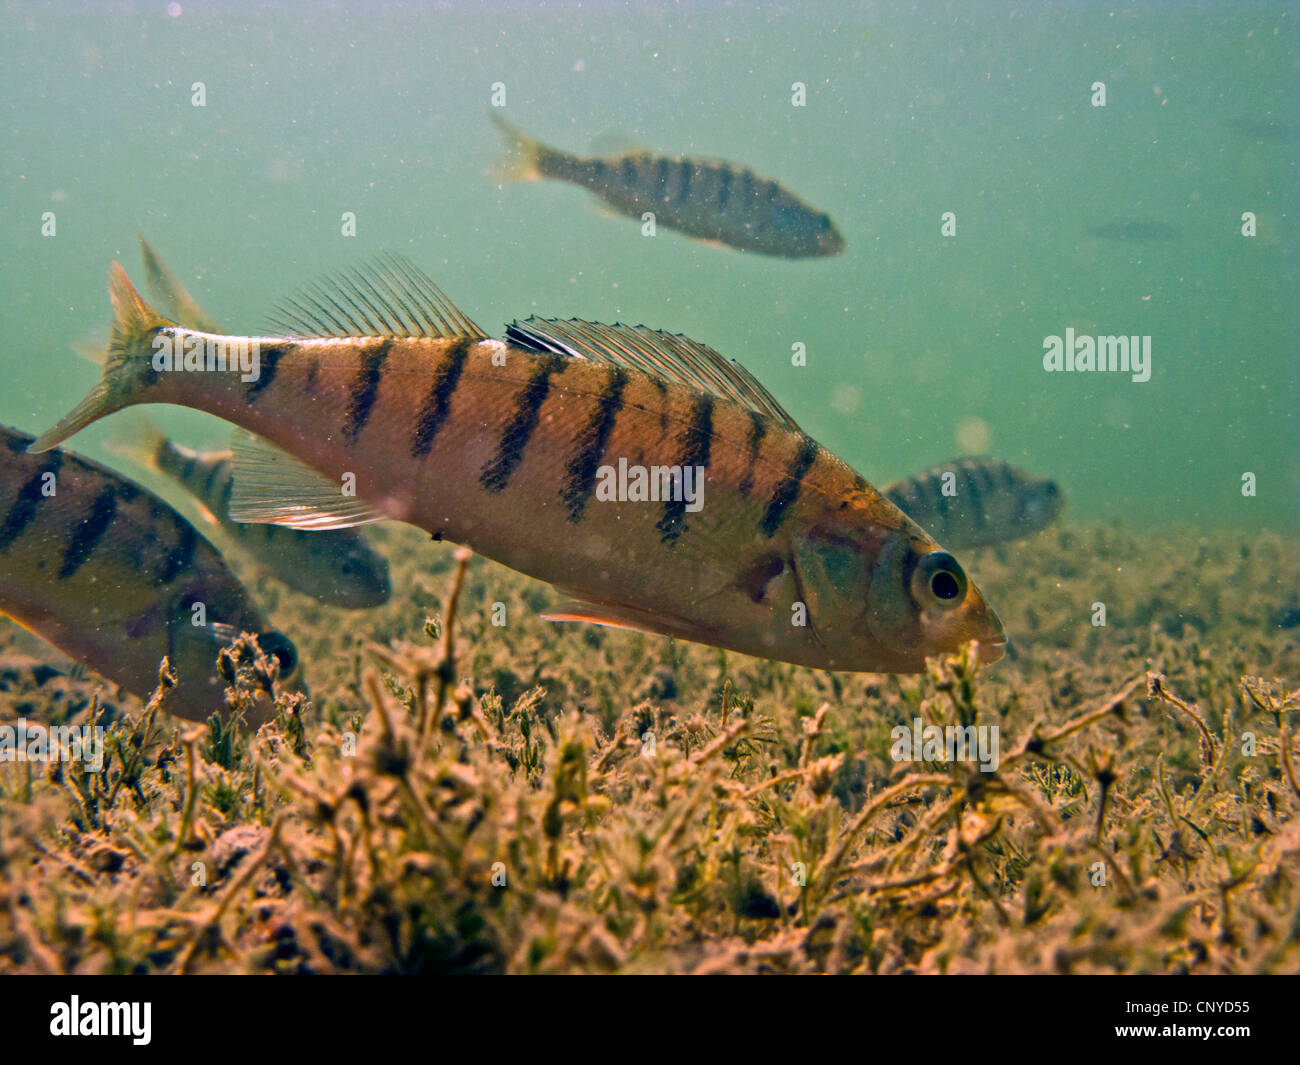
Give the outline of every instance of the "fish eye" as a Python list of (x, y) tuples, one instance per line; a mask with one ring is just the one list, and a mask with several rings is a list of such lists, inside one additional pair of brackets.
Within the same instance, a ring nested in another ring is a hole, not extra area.
[(280, 678), (288, 678), (294, 673), (298, 665), (298, 654), (295, 646), (287, 636), (275, 630), (271, 630), (258, 635), (258, 644), (264, 653), (275, 658), (280, 664)]
[(912, 579), (913, 593), (919, 603), (936, 605), (945, 610), (955, 609), (964, 601), (967, 590), (967, 581), (963, 570), (953, 557), (944, 550), (928, 552), (918, 563)]

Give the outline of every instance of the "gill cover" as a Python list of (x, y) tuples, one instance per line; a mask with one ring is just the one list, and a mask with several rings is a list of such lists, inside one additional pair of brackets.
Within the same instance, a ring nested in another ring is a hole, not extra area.
[(792, 538), (792, 549), (797, 580), (796, 593), (806, 603), (813, 632), (823, 641), (842, 626), (854, 626), (862, 613), (853, 606), (860, 603), (871, 581), (861, 546), (843, 534), (820, 527), (814, 527), (806, 531), (796, 532)]

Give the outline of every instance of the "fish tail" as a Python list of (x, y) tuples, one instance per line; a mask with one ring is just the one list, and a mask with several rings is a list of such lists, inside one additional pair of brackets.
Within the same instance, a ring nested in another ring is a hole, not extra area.
[(165, 472), (164, 464), (170, 442), (165, 432), (151, 419), (139, 412), (123, 415), (123, 422), (114, 424), (115, 433), (103, 444), (106, 451), (153, 472)]
[(27, 450), (32, 453), (48, 451), (88, 425), (113, 412), (141, 401), (141, 382), (153, 373), (151, 337), (160, 329), (175, 324), (155, 312), (138, 294), (121, 265), (115, 261), (110, 268), (109, 288), (114, 314), (110, 341), (104, 361), (102, 376), (86, 397), (54, 427), (34, 441)]
[(489, 113), (491, 118), (505, 137), (505, 148), (492, 165), (490, 174), (500, 184), (537, 180), (543, 176), (538, 164), (542, 148), (539, 142), (528, 136), (506, 121), (495, 110)]

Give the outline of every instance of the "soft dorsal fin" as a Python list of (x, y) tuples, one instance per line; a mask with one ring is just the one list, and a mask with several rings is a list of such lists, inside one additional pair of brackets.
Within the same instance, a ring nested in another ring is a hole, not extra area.
[(640, 326), (596, 324), (575, 319), (566, 320), (531, 318), (509, 324), (505, 338), (514, 345), (536, 353), (553, 353), (629, 367), (740, 403), (746, 408), (773, 417), (789, 429), (798, 430), (796, 422), (754, 376), (739, 363), (690, 338)]
[(232, 437), (234, 468), (232, 491), (227, 510), (231, 520), (247, 523), (266, 523), (313, 531), (345, 528), (387, 520), (387, 516), (356, 497), (344, 495), (340, 486), (259, 437), (237, 429)]
[(344, 271), (323, 277), (281, 303), (275, 314), (275, 323), (293, 336), (334, 338), (353, 337), (414, 337), (487, 339), (487, 334), (461, 312), (427, 276), (401, 255), (390, 254)]

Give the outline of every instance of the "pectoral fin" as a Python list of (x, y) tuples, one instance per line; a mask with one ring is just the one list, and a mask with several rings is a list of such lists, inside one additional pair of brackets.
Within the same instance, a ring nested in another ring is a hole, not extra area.
[(716, 641), (716, 636), (705, 627), (684, 618), (662, 614), (625, 604), (596, 602), (572, 595), (541, 614), (543, 619), (556, 622), (578, 621), (680, 638), (696, 642), (709, 643)]
[(245, 523), (269, 523), (312, 531), (340, 529), (386, 520), (388, 516), (356, 497), (344, 495), (339, 485), (258, 437), (237, 429), (232, 437), (234, 468), (233, 490), (228, 506), (228, 516), (235, 521)]

